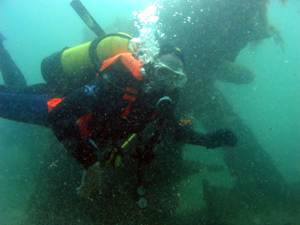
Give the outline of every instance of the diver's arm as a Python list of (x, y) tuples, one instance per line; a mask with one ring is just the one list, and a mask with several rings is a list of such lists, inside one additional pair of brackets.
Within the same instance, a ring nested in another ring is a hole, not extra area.
[(230, 130), (226, 129), (221, 129), (210, 133), (204, 134), (196, 131), (189, 126), (183, 126), (177, 125), (175, 129), (174, 135), (176, 140), (179, 141), (189, 144), (205, 146), (207, 148), (215, 148), (223, 146), (235, 146), (237, 142), (237, 138), (236, 137)]
[(106, 101), (111, 100), (108, 96), (111, 96), (109, 90), (108, 84), (103, 81), (103, 79), (96, 79), (95, 81), (75, 91), (69, 95), (65, 97), (63, 101), (49, 113), (48, 120), (52, 127), (56, 136), (72, 154), (74, 158), (78, 160), (86, 169), (97, 161), (96, 155), (93, 150), (93, 146), (86, 139), (81, 136), (79, 127), (77, 124), (78, 119), (87, 114), (93, 112), (93, 113), (98, 112), (96, 113), (106, 112), (108, 108), (109, 103)]
[(162, 97), (157, 104), (158, 110), (163, 122), (160, 122), (158, 126), (162, 126), (159, 129), (165, 126), (169, 131), (174, 134), (175, 141), (183, 142), (188, 144), (199, 145), (204, 146), (208, 148), (215, 148), (223, 146), (235, 146), (237, 142), (237, 138), (230, 130), (226, 129), (221, 129), (214, 132), (209, 133), (205, 134), (195, 131), (191, 126), (180, 125), (179, 121), (175, 112), (175, 106), (172, 102), (168, 97)]
[(63, 101), (54, 108), (49, 114), (48, 120), (55, 132), (59, 136), (63, 136), (63, 138), (70, 137), (78, 137), (78, 131), (77, 127), (76, 122), (80, 117), (95, 110), (95, 106), (98, 104), (101, 104), (101, 100), (103, 100), (106, 98), (101, 98), (105, 91), (100, 91), (100, 89), (103, 89), (103, 84), (97, 80), (92, 83), (74, 91), (63, 99)]

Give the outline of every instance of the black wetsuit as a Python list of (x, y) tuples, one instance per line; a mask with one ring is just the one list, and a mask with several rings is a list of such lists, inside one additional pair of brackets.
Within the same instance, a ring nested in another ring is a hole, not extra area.
[[(49, 121), (59, 140), (65, 144), (66, 148), (70, 150), (73, 155), (84, 167), (88, 167), (97, 161), (97, 157), (95, 152), (94, 146), (90, 144), (89, 140), (96, 140), (97, 143), (116, 143), (134, 133), (139, 133), (144, 130), (145, 126), (150, 123), (159, 120), (160, 125), (167, 124), (169, 132), (170, 130), (178, 141), (182, 141), (186, 143), (201, 145), (212, 148), (215, 143), (211, 135), (200, 134), (189, 127), (180, 126), (175, 119), (173, 107), (174, 106), (164, 108), (162, 113), (157, 104), (162, 97), (169, 96), (175, 101), (176, 97), (173, 93), (167, 93), (164, 90), (147, 93), (143, 92), (140, 82), (136, 81), (131, 75), (127, 73), (122, 74), (107, 74), (114, 79), (99, 77), (93, 82), (75, 91), (64, 99), (49, 115)], [(128, 106), (128, 102), (124, 101), (122, 97), (128, 86), (134, 86), (139, 92), (137, 100), (133, 104), (130, 113), (127, 118), (122, 118), (122, 111)], [(92, 131), (89, 138), (82, 138), (78, 124), (78, 120), (87, 114), (91, 114), (93, 119), (87, 124)], [(166, 108), (169, 108), (167, 113)]]

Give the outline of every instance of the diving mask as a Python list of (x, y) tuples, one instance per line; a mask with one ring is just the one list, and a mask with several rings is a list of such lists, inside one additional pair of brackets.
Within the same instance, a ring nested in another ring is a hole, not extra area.
[(184, 71), (183, 70), (183, 64), (178, 58), (173, 56), (174, 55), (167, 54), (169, 55), (164, 55), (159, 58), (154, 64), (154, 73), (153, 75), (156, 82), (167, 87), (174, 88), (182, 88), (185, 84), (187, 81), (187, 77)]

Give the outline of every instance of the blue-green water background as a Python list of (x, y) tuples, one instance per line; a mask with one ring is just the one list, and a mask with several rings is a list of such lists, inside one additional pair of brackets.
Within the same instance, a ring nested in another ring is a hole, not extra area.
[[(269, 153), (280, 170), (289, 182), (300, 182), (300, 91), (300, 2), (296, 0), (291, 0), (284, 6), (277, 1), (272, 1), (269, 10), (269, 18), (271, 23), (279, 29), (285, 42), (284, 51), (270, 39), (266, 40), (255, 46), (249, 46), (242, 51), (238, 58), (238, 62), (252, 69), (256, 74), (256, 79), (252, 84), (239, 86), (225, 83), (218, 83), (219, 87), (230, 101), (236, 111), (253, 131), (260, 143)], [(40, 63), (42, 58), (66, 46), (72, 46), (82, 42), (84, 26), (79, 18), (69, 6), (69, 0), (29, 0), (25, 1), (15, 0), (0, 0), (0, 31), (4, 33), (7, 39), (5, 44), (17, 63), (24, 72), (29, 83), (34, 83), (42, 81), (40, 73)], [(50, 132), (45, 129), (4, 120), (0, 120), (1, 133), (0, 138), (0, 224), (15, 224), (22, 216), (22, 211), (34, 189), (31, 184), (38, 163), (34, 157), (47, 147), (46, 138)], [(115, 24), (116, 18), (131, 17), (133, 10), (141, 9), (152, 1), (124, 0), (103, 1), (89, 0), (83, 2), (95, 17), (107, 31)], [(213, 158), (213, 153), (199, 153), (192, 150), (189, 154), (194, 157)], [(191, 187), (186, 190), (193, 190)], [(187, 197), (187, 201), (192, 199)]]

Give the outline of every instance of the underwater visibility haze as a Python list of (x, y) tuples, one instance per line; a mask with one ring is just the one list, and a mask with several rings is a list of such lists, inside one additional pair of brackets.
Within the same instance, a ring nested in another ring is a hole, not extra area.
[[(161, 141), (156, 143), (150, 162), (145, 167), (145, 189), (136, 188), (136, 170), (133, 166), (117, 168), (107, 168), (103, 176), (103, 187), (95, 197), (86, 199), (80, 197), (75, 189), (81, 184), (82, 167), (64, 150), (51, 129), (42, 126), (5, 119), (1, 114), (6, 108), (1, 92), (5, 89), (4, 71), (0, 68), (0, 118), (0, 158), (0, 225), (110, 225), (161, 225), (165, 224), (196, 225), (300, 225), (300, 43), (300, 2), (296, 0), (164, 0), (160, 1), (116, 0), (80, 0), (107, 34), (128, 33), (134, 37), (132, 49), (138, 49), (136, 55), (146, 64), (155, 60), (160, 50), (160, 43), (177, 46), (183, 54), (187, 82), (180, 90), (176, 113), (185, 118), (181, 122), (192, 126), (200, 132), (210, 132), (220, 129), (229, 129), (237, 136), (237, 146), (209, 149), (200, 146), (178, 144), (171, 134), (162, 134)], [(43, 59), (68, 47), (73, 47), (97, 38), (70, 5), (71, 0), (0, 0), (0, 32), (6, 39), (0, 43), (0, 66), (3, 59), (1, 48), (5, 48), (23, 73), (28, 85), (45, 82), (41, 72), (41, 63)], [(176, 76), (182, 75), (183, 71), (177, 71)]]

